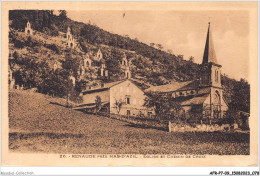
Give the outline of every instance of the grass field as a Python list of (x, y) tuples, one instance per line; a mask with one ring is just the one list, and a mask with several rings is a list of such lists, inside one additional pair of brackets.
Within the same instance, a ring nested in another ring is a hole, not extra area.
[(249, 155), (249, 133), (206, 132), (200, 133), (194, 133), (190, 132), (182, 133), (171, 133), (164, 131), (154, 129), (133, 127), (127, 123), (101, 116), (91, 115), (60, 106), (66, 102), (62, 99), (48, 97), (37, 93), (31, 93), (27, 91), (22, 91), (14, 90), (9, 93), (9, 150), (16, 152), (31, 152), (54, 153), (103, 154), (108, 154), (112, 153), (117, 154), (206, 154), (229, 155), (239, 154), (240, 155)]

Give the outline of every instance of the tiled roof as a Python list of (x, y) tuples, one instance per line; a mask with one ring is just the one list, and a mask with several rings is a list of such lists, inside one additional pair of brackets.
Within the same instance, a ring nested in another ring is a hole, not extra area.
[(103, 87), (97, 87), (89, 90), (83, 91), (83, 94), (87, 94), (93, 92), (101, 91), (106, 90), (109, 88), (122, 82), (126, 80), (120, 80), (122, 81), (118, 81), (109, 83), (105, 83)]
[(185, 90), (183, 89), (187, 90), (187, 89), (192, 87), (196, 88), (193, 86), (192, 86), (194, 81), (188, 81), (184, 82), (174, 82), (170, 84), (158, 86), (152, 86), (144, 91), (149, 92), (149, 91), (156, 92), (163, 92), (161, 93), (171, 92), (179, 90)]
[(181, 105), (185, 106), (186, 105), (196, 105), (203, 104), (206, 99), (208, 98), (209, 94), (206, 94), (206, 95), (195, 97), (189, 99), (185, 101), (183, 101), (182, 100)]
[(205, 87), (207, 88), (201, 88), (198, 90), (198, 94), (209, 94), (211, 92), (211, 88), (209, 87)]
[(195, 80), (193, 81), (192, 81), (189, 83), (178, 89), (177, 90), (177, 91), (186, 90), (190, 90), (198, 88), (199, 84), (199, 80)]

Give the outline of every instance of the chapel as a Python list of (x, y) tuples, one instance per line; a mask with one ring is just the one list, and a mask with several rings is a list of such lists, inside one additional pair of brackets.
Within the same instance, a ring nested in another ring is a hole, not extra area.
[(209, 22), (208, 28), (202, 63), (200, 66), (199, 78), (192, 81), (180, 82), (173, 82), (170, 84), (159, 86), (153, 86), (147, 89), (146, 88), (146, 92), (150, 91), (154, 92), (158, 92), (162, 94), (166, 94), (172, 96), (176, 102), (179, 102), (185, 114), (196, 114), (204, 118), (221, 118), (225, 117), (226, 112), (228, 108), (227, 104), (223, 95), (223, 90), (221, 82), (221, 68), (222, 66), (218, 63), (213, 43), (213, 40)]

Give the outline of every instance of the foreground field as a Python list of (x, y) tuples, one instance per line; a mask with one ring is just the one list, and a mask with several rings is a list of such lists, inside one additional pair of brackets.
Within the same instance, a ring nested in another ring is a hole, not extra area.
[(32, 152), (55, 153), (104, 154), (116, 153), (119, 154), (205, 154), (231, 155), (237, 154), (242, 155), (249, 155), (249, 133), (225, 133), (217, 132), (193, 133), (189, 132), (185, 133), (171, 133), (164, 131), (153, 129), (147, 129), (133, 127), (127, 123), (105, 117), (85, 114), (62, 106), (65, 103), (64, 100), (47, 97), (41, 94), (15, 90), (9, 93), (9, 150), (16, 152)]

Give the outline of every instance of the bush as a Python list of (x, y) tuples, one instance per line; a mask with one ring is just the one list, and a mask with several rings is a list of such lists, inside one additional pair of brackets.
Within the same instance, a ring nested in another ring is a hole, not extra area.
[(60, 51), (56, 44), (44, 44), (45, 47), (57, 53), (58, 55), (60, 52)]
[(16, 48), (20, 48), (21, 49), (25, 47), (25, 42), (22, 41), (15, 38), (14, 37), (12, 41), (14, 44), (15, 49)]

